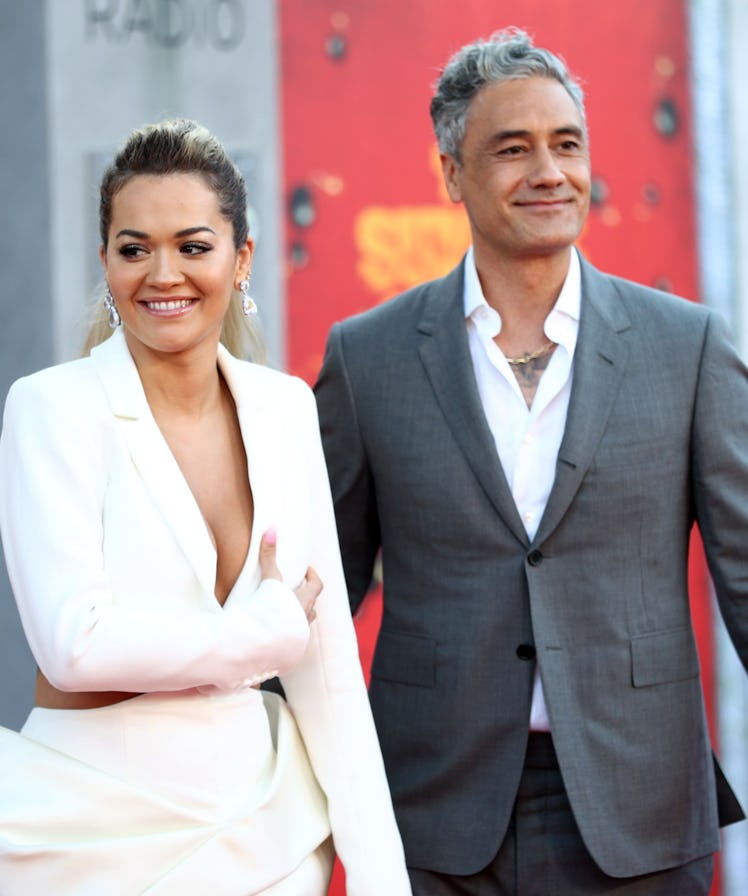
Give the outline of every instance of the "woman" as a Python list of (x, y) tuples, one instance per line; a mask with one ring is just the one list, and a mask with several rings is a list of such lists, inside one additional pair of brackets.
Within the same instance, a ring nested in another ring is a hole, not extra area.
[[(114, 332), (103, 341), (97, 324), (88, 337), (89, 356), (18, 380), (8, 393), (0, 451), (0, 521), (8, 570), (27, 638), (39, 667), (35, 706), (21, 732), (0, 732), (0, 893), (122, 894), (322, 896), (327, 890), (334, 846), (344, 865), (349, 894), (411, 893), (350, 622), (313, 396), (301, 381), (234, 357), (223, 343), (243, 354), (241, 317), (254, 309), (247, 291), (254, 245), (247, 232), (245, 191), (241, 177), (216, 139), (194, 122), (174, 120), (133, 132), (101, 182), (101, 257), (108, 284), (103, 306)], [(280, 674), (289, 703), (259, 690), (259, 683)]]

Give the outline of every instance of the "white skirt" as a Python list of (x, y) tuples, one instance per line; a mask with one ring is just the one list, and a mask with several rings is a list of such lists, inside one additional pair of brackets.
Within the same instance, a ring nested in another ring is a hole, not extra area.
[(333, 864), (326, 801), (315, 779), (293, 717), (282, 698), (252, 689), (228, 694), (179, 693), (142, 695), (105, 708), (84, 710), (33, 709), (20, 734), (0, 728), (0, 895), (15, 896), (42, 893), (76, 896), (253, 896), (321, 896), (326, 893)]

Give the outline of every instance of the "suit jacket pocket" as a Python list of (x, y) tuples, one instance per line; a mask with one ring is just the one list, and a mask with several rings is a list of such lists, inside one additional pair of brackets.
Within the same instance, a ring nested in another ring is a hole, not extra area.
[(634, 687), (645, 687), (653, 685), (684, 680), (697, 677), (699, 673), (699, 664), (697, 651), (692, 632), (688, 627), (634, 636), (631, 640), (632, 674)]
[(423, 687), (435, 687), (436, 642), (431, 638), (393, 631), (382, 630), (379, 635), (371, 670), (372, 677)]

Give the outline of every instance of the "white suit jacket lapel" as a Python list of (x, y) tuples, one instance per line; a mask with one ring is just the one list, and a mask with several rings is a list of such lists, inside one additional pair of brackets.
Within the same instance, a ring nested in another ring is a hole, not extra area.
[(222, 344), (218, 346), (218, 363), (235, 403), (247, 459), (248, 473), (253, 497), (254, 515), (251, 541), (247, 567), (257, 572), (260, 535), (277, 522), (273, 516), (275, 506), (273, 484), (279, 475), (283, 475), (279, 458), (279, 426), (283, 425), (284, 415), (284, 404), (273, 387), (273, 377), (263, 375), (266, 369), (239, 361), (228, 352)]
[(200, 510), (151, 412), (135, 365), (121, 331), (116, 331), (109, 340), (92, 350), (91, 358), (130, 454), (133, 463), (155, 505), (182, 548), (202, 587), (210, 594), (214, 594), (216, 573), (216, 553)]

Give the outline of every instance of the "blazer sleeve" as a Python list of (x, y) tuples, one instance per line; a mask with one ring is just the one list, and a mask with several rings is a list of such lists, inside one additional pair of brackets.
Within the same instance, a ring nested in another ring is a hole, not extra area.
[(7, 569), (27, 639), (39, 667), (55, 687), (67, 691), (119, 691), (139, 693), (207, 686), (230, 689), (258, 682), (292, 666), (305, 651), (309, 634), (307, 620), (293, 592), (279, 581), (268, 580), (224, 610), (210, 595), (201, 607), (166, 613), (153, 605), (141, 610), (113, 597), (104, 566), (102, 510), (109, 472), (108, 459), (114, 450), (111, 415), (103, 400), (92, 396), (85, 377), (72, 378), (53, 369), (16, 382), (7, 397), (0, 448), (0, 522)]
[(361, 436), (355, 401), (343, 348), (343, 330), (340, 324), (335, 324), (330, 331), (323, 365), (314, 388), (318, 409), (323, 447), (331, 485), (343, 564), (351, 608), (355, 613), (371, 585), (375, 559), (381, 542), (374, 484)]
[(748, 371), (731, 343), (725, 322), (719, 315), (712, 313), (709, 318), (705, 334), (695, 402), (692, 441), (692, 474), (694, 507), (715, 591), (726, 627), (744, 666), (748, 671)]
[(336, 850), (345, 869), (348, 896), (406, 896), (411, 893), (400, 836), (395, 821), (389, 789), (359, 659), (357, 643), (348, 603), (326, 466), (319, 435), (317, 413), (311, 393), (304, 387), (302, 439), (312, 487), (313, 516), (310, 563), (320, 573), (324, 586), (316, 605), (317, 619), (312, 623), (309, 648), (302, 662), (281, 679), (287, 698), (296, 718), (317, 777), (327, 797), (330, 821)]

